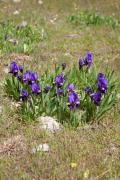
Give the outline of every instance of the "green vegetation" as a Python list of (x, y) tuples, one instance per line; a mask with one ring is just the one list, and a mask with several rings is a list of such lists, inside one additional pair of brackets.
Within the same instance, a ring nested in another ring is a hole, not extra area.
[(43, 35), (42, 34), (42, 28), (38, 30), (38, 28), (30, 25), (25, 24), (28, 22), (23, 22), (23, 23), (19, 25), (15, 25), (15, 23), (14, 22), (9, 20), (9, 21), (4, 22), (0, 24), (0, 45), (1, 53), (10, 53), (14, 52), (17, 53), (23, 53), (28, 54), (34, 51), (34, 50), (37, 46), (37, 45), (40, 41), (44, 39)]
[[(8, 76), (5, 83), (5, 87), (7, 94), (15, 100), (20, 100), (20, 97), (23, 102), (20, 108), (20, 116), (24, 121), (28, 121), (35, 120), (41, 115), (56, 117), (62, 124), (66, 123), (70, 124), (75, 127), (79, 126), (83, 122), (99, 121), (103, 119), (105, 113), (112, 108), (114, 103), (115, 105), (117, 88), (115, 80), (113, 78), (113, 72), (107, 72), (104, 78), (103, 76), (101, 80), (97, 80), (100, 75), (96, 72), (95, 67), (80, 67), (75, 64), (70, 71), (67, 67), (62, 72), (62, 67), (60, 68), (59, 66), (55, 68), (55, 72), (51, 73), (48, 69), (41, 75), (39, 80), (36, 73), (28, 71), (23, 70), (22, 66), (22, 74), (19, 74), (19, 67), (21, 67), (14, 62), (10, 63), (10, 72), (13, 74)], [(96, 98), (92, 103), (92, 96), (96, 92), (98, 93)], [(64, 63), (63, 66), (67, 66)]]
[(118, 28), (118, 21), (114, 18), (111, 16), (105, 16), (99, 13), (95, 12), (85, 11), (81, 11), (74, 15), (71, 15), (67, 17), (67, 21), (73, 24), (78, 25), (88, 25), (86, 26), (93, 25), (100, 25), (109, 26), (113, 28), (114, 30), (117, 26)]

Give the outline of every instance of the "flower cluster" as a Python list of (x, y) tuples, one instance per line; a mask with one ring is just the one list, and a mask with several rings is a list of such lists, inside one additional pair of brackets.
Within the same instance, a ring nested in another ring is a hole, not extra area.
[(84, 56), (84, 57), (82, 60), (80, 57), (79, 62), (79, 69), (82, 69), (84, 65), (85, 67), (86, 65), (89, 69), (90, 68), (92, 64), (92, 53), (91, 52), (87, 52)]
[(23, 66), (16, 65), (18, 64), (14, 61), (13, 62), (12, 61), (10, 65), (10, 69), (9, 74), (10, 72), (13, 76), (17, 76), (20, 71), (22, 74), (23, 70)]
[(108, 84), (107, 80), (104, 75), (103, 73), (99, 73), (97, 77), (97, 82), (96, 80), (97, 86), (97, 92), (93, 92), (93, 91), (91, 87), (86, 87), (85, 89), (85, 93), (89, 95), (90, 95), (90, 97), (93, 103), (97, 106), (99, 106), (101, 101), (102, 95), (103, 94), (107, 93), (108, 88)]
[(36, 72), (25, 71), (24, 73), (24, 69), (23, 66), (20, 66), (14, 61), (10, 63), (10, 71), (9, 71), (12, 75), (18, 79), (18, 81), (22, 83), (23, 85), (24, 87), (24, 85), (28, 86), (27, 89), (28, 90), (26, 90), (22, 88), (20, 89), (19, 94), (20, 99), (24, 101), (25, 99), (26, 101), (29, 95), (28, 91), (29, 87), (31, 91), (33, 94), (39, 94), (41, 90), (40, 91), (40, 87), (38, 83), (38, 76)]
[[(92, 64), (92, 55), (90, 52), (86, 52), (83, 59), (79, 59), (79, 66), (74, 66), (71, 70), (66, 70), (66, 65), (64, 62), (61, 66), (61, 68), (55, 68), (55, 72), (51, 73), (44, 73), (39, 80), (38, 73), (27, 70), (24, 70), (24, 67), (19, 65), (14, 61), (10, 63), (10, 69), (9, 73), (12, 73), (12, 78), (7, 78), (6, 82), (8, 90), (10, 89), (11, 96), (18, 100), (18, 98), (26, 103), (21, 103), (22, 114), (26, 113), (28, 117), (29, 111), (31, 117), (33, 113), (33, 117), (43, 113), (47, 113), (51, 115), (57, 115), (59, 119), (63, 120), (63, 116), (67, 116), (65, 117), (71, 119), (69, 120), (77, 123), (78, 118), (85, 119), (86, 122), (101, 115), (101, 112), (106, 113), (103, 110), (105, 105), (107, 110), (114, 101), (114, 98), (111, 102), (111, 98), (110, 94), (114, 91), (110, 87), (113, 87), (112, 83), (108, 85), (107, 77), (102, 73), (98, 73), (97, 77), (95, 77), (96, 72), (93, 66), (92, 69), (94, 71), (89, 71), (88, 68), (90, 68)], [(84, 90), (84, 84), (87, 85)], [(84, 67), (87, 67), (84, 72)], [(76, 109), (81, 109), (81, 112)], [(12, 92), (11, 88), (14, 88)], [(74, 113), (75, 109), (77, 112)], [(108, 92), (109, 87), (109, 93)]]

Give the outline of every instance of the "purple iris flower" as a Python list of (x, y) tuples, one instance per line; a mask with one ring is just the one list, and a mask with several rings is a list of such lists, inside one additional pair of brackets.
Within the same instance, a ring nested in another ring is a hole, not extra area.
[(97, 106), (99, 106), (101, 101), (101, 98), (102, 96), (100, 92), (94, 92), (96, 93), (92, 93), (90, 96), (93, 103)]
[(20, 90), (20, 99), (23, 101), (27, 100), (27, 99), (29, 95), (27, 90), (21, 89)]
[(23, 80), (23, 75), (19, 74), (18, 73), (17, 77), (20, 82), (24, 81)]
[(73, 92), (75, 88), (74, 85), (75, 84), (70, 83), (72, 84), (68, 84), (67, 87), (67, 91), (69, 92)]
[(77, 108), (78, 107), (80, 103), (79, 102), (78, 95), (74, 92), (70, 93), (68, 95), (68, 101), (67, 99), (68, 103), (68, 106), (70, 110), (73, 110)]
[(27, 84), (31, 84), (31, 72), (30, 71), (26, 71), (23, 75), (23, 82), (25, 82)]
[(30, 76), (30, 81), (33, 83), (37, 81), (38, 79), (38, 74), (36, 72), (32, 72)]
[(85, 93), (89, 95), (93, 93), (93, 89), (92, 91), (91, 87), (87, 86), (84, 90), (85, 90)]
[(92, 53), (88, 52), (87, 52), (84, 57), (84, 64), (88, 66), (89, 68), (91, 66), (92, 62)]
[(20, 66), (18, 67), (20, 72), (23, 73), (23, 68), (24, 70), (23, 66)]
[(99, 81), (99, 79), (104, 78), (105, 78), (104, 74), (103, 73), (99, 73), (97, 77), (97, 81)]
[(10, 73), (14, 75), (15, 77), (18, 73), (18, 69), (19, 70), (17, 63), (14, 61), (10, 63)]
[(59, 96), (63, 96), (64, 95), (64, 91), (61, 89), (57, 89), (56, 94)]
[(108, 84), (106, 79), (104, 78), (100, 78), (97, 83), (97, 86), (98, 90), (102, 93), (106, 93), (108, 88)]
[(64, 86), (63, 85), (64, 78), (63, 75), (57, 75), (54, 80), (54, 84), (58, 87)]
[(50, 86), (46, 86), (44, 89), (44, 92), (47, 93), (51, 90), (51, 87)]
[(66, 66), (66, 63), (62, 63), (62, 70), (65, 70)]
[(38, 84), (35, 83), (31, 84), (31, 87), (30, 85), (32, 93), (35, 94), (39, 94), (40, 92), (40, 86)]
[(79, 69), (83, 69), (82, 68), (84, 65), (84, 63), (82, 59), (79, 59)]

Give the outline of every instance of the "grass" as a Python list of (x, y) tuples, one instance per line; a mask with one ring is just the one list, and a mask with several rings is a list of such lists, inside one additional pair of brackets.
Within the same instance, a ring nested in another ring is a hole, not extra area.
[[(120, 175), (119, 155), (120, 143), (120, 126), (118, 109), (119, 111), (119, 103), (118, 106), (117, 111), (114, 116), (113, 111), (109, 112), (106, 118), (102, 121), (100, 125), (96, 124), (80, 127), (75, 131), (68, 127), (62, 128), (64, 129), (54, 135), (49, 134), (41, 130), (38, 123), (31, 123), (24, 124), (19, 118), (16, 112), (16, 107), (6, 95), (3, 89), (3, 80), (6, 75), (3, 69), (7, 67), (11, 56), (10, 51), (1, 51), (2, 53), (0, 57), (0, 88), (0, 106), (2, 106), (2, 110), (0, 118), (0, 147), (10, 138), (20, 135), (22, 143), (26, 149), (23, 149), (18, 141), (18, 149), (10, 147), (10, 151), (11, 155), (7, 152), (3, 154), (0, 153), (0, 179), (61, 179), (106, 179), (119, 179)], [(90, 0), (89, 3), (85, 3), (76, 1), (74, 3), (70, 0), (49, 2), (48, 0), (44, 1), (42, 5), (38, 5), (35, 0), (29, 1), (25, 0), (25, 2), (21, 1), (21, 3), (1, 3), (1, 13), (0, 17), (1, 21), (5, 20), (10, 16), (13, 20), (15, 24), (19, 24), (19, 22), (25, 20), (33, 27), (37, 24), (37, 31), (39, 31), (39, 27), (42, 26), (48, 36), (42, 41), (40, 41), (30, 54), (33, 60), (32, 61), (26, 60), (21, 61), (27, 68), (31, 68), (39, 73), (43, 72), (49, 64), (49, 68), (52, 72), (54, 63), (66, 62), (69, 67), (81, 56), (83, 56), (84, 52), (89, 50), (93, 52), (97, 64), (103, 72), (108, 65), (110, 69), (114, 69), (119, 82), (119, 66), (120, 68), (119, 57), (120, 37), (118, 29), (113, 30), (109, 27), (99, 26), (95, 27), (91, 26), (85, 28), (81, 26), (75, 28), (66, 22), (66, 16), (76, 13), (76, 7), (82, 11), (92, 7), (92, 10), (98, 10), (105, 15), (112, 15), (113, 12), (119, 21), (119, 1), (105, 1), (101, 0), (101, 2)], [(31, 154), (31, 149), (36, 145), (45, 142), (49, 144), (51, 150), (47, 153), (41, 153)], [(17, 9), (21, 9), (20, 14), (15, 16), (13, 13)], [(71, 168), (71, 163), (76, 163), (76, 167)], [(8, 7), (7, 11), (4, 7)], [(21, 53), (18, 55), (22, 56)]]
[(118, 28), (118, 21), (111, 16), (104, 16), (96, 12), (84, 11), (80, 11), (82, 12), (78, 12), (76, 15), (68, 16), (67, 21), (72, 24), (78, 25), (82, 24), (80, 25), (85, 25), (89, 26), (92, 25), (96, 26), (100, 26), (104, 25), (105, 26), (109, 26), (113, 28), (114, 30), (117, 26)]
[(42, 28), (38, 30), (36, 27), (32, 27), (31, 25), (27, 25), (27, 22), (24, 21), (20, 24), (16, 25), (10, 20), (9, 20), (0, 24), (0, 40), (1, 44), (0, 45), (1, 53), (14, 53), (12, 52), (18, 53), (22, 53), (29, 54), (36, 48), (38, 43), (44, 39), (44, 33), (43, 35), (42, 30), (45, 31)]

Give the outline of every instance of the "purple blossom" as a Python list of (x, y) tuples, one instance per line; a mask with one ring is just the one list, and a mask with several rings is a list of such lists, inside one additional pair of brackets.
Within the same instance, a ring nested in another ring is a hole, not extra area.
[(23, 75), (19, 74), (17, 76), (18, 80), (22, 82), (23, 80)]
[(57, 75), (54, 80), (54, 84), (58, 87), (64, 86), (63, 85), (64, 78), (63, 75)]
[(99, 73), (97, 77), (97, 81), (99, 81), (99, 79), (104, 78), (105, 78), (104, 74), (103, 73)]
[(104, 78), (100, 78), (97, 83), (97, 86), (98, 90), (102, 93), (106, 93), (108, 88), (108, 84), (106, 79)]
[(15, 77), (18, 73), (19, 69), (17, 63), (14, 61), (10, 63), (10, 73), (14, 75)]
[(92, 62), (92, 53), (91, 52), (87, 52), (84, 57), (84, 64), (88, 66), (89, 68), (91, 66)]
[(23, 82), (25, 82), (27, 84), (31, 84), (31, 72), (30, 71), (26, 71), (23, 75)]
[(51, 90), (51, 87), (50, 86), (46, 86), (44, 89), (44, 92), (47, 93)]
[(62, 70), (65, 70), (66, 66), (66, 63), (62, 63)]
[(36, 72), (32, 72), (30, 76), (30, 81), (33, 83), (37, 81), (38, 80), (38, 76)]
[(38, 84), (34, 83), (30, 85), (32, 93), (35, 94), (39, 94), (40, 92), (40, 86)]
[(91, 87), (87, 86), (84, 90), (85, 90), (85, 93), (89, 95), (93, 93), (93, 89), (92, 91)]
[(69, 92), (73, 92), (75, 88), (74, 85), (75, 84), (70, 83), (72, 84), (68, 84), (67, 87), (67, 91)]
[(20, 99), (23, 101), (27, 100), (27, 99), (29, 95), (27, 90), (21, 89), (20, 90)]
[(23, 73), (23, 68), (24, 70), (23, 66), (20, 66), (18, 67), (20, 72)]
[(58, 96), (63, 96), (64, 95), (64, 91), (62, 89), (58, 89), (57, 88), (56, 93)]
[(79, 59), (79, 69), (83, 69), (82, 68), (84, 65), (84, 63), (82, 59)]
[(90, 96), (93, 103), (97, 106), (99, 106), (101, 101), (101, 97), (102, 97), (100, 92), (94, 92), (96, 93), (92, 93)]
[(67, 98), (68, 104), (68, 106), (70, 110), (72, 110), (76, 109), (79, 105), (80, 103), (79, 102), (78, 95), (74, 92), (68, 94), (68, 100)]

